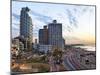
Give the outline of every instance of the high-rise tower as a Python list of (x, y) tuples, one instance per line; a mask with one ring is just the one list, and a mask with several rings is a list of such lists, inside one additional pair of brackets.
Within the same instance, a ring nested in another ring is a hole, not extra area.
[(48, 31), (47, 26), (44, 26), (44, 28), (39, 30), (39, 44), (46, 45), (48, 44)]
[(26, 50), (32, 50), (33, 34), (33, 27), (32, 20), (28, 13), (30, 10), (28, 7), (24, 7), (21, 9), (20, 20), (20, 35), (23, 36), (26, 42), (24, 43), (25, 45)]
[(61, 23), (57, 23), (56, 19), (55, 21), (54, 19), (52, 23), (49, 23), (48, 27), (49, 37), (49, 44), (55, 47), (56, 49), (56, 47), (62, 49), (63, 49), (64, 46), (62, 34), (62, 24)]

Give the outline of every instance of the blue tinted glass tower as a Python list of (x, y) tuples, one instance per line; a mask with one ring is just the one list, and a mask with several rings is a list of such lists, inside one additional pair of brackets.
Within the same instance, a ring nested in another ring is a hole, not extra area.
[(20, 35), (23, 36), (26, 42), (23, 44), (25, 44), (25, 48), (28, 50), (31, 50), (32, 49), (33, 35), (33, 27), (32, 20), (28, 13), (30, 10), (28, 7), (24, 7), (21, 9), (20, 20)]

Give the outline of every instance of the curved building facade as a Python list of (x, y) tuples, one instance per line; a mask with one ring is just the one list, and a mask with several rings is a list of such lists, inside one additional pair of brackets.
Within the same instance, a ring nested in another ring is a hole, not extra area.
[(24, 43), (25, 45), (25, 49), (27, 50), (31, 50), (32, 49), (33, 37), (33, 27), (32, 20), (28, 13), (30, 10), (28, 7), (24, 7), (21, 9), (20, 20), (20, 35), (23, 36), (26, 42)]

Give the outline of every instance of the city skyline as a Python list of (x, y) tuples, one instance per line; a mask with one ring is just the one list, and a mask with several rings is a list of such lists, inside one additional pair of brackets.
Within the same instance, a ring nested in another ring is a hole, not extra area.
[(20, 20), (19, 22), (20, 18), (20, 11), (22, 7), (29, 7), (31, 11), (30, 10), (29, 14), (32, 18), (33, 24), (33, 39), (39, 38), (38, 37), (38, 33), (39, 29), (40, 29), (45, 25), (46, 25), (51, 22), (53, 22), (51, 21), (55, 19), (59, 22), (62, 23), (63, 36), (66, 41), (66, 44), (75, 44), (79, 43), (86, 44), (90, 44), (95, 43), (95, 6), (91, 6), (75, 5), (56, 4), (46, 3), (38, 3), (32, 2), (34, 3), (28, 2), (12, 2), (12, 37), (15, 37), (19, 35), (19, 32), (20, 28), (19, 30), (20, 26), (19, 28)]

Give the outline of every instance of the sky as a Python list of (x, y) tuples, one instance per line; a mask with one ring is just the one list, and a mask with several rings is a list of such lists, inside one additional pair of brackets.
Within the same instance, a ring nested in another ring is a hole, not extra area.
[(95, 6), (85, 5), (80, 5), (64, 4), (60, 4), (48, 3), (44, 3), (28, 2), (24, 2), (12, 1), (12, 37), (14, 37), (19, 36), (20, 22), (20, 12), (22, 7), (29, 7), (30, 10), (29, 15), (31, 16), (33, 25), (33, 41), (37, 38), (38, 40), (38, 33), (39, 29), (42, 29), (44, 25), (49, 25), (47, 24), (52, 22), (52, 20), (56, 19), (58, 23), (62, 23), (62, 28), (63, 38), (65, 39), (65, 43), (68, 44), (94, 44), (95, 42)]

